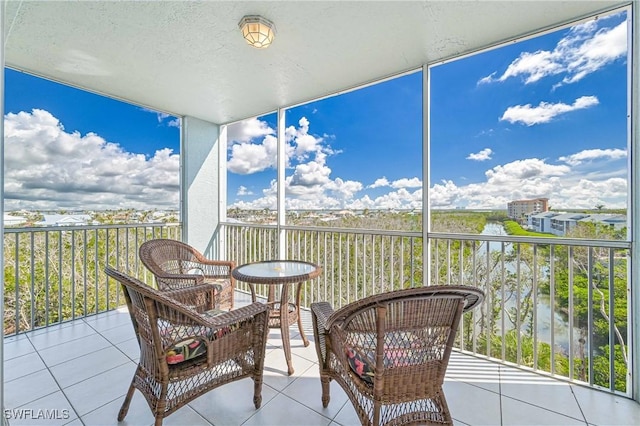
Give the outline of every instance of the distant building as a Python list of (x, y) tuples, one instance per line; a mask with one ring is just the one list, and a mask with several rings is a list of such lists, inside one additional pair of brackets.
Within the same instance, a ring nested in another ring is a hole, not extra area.
[(576, 227), (579, 222), (594, 222), (598, 224), (611, 226), (616, 229), (621, 229), (627, 226), (627, 220), (625, 215), (615, 214), (597, 214), (575, 213), (546, 212), (528, 216), (528, 227), (531, 231), (549, 233), (559, 236), (563, 236)]
[(533, 214), (528, 216), (528, 228), (533, 231), (538, 232), (547, 233), (551, 233), (551, 219), (561, 214), (556, 212), (545, 212), (543, 213)]
[(536, 198), (538, 199), (520, 200), (512, 201), (507, 203), (508, 217), (514, 219), (519, 220), (531, 214), (536, 214), (548, 211), (548, 198)]
[(37, 225), (42, 226), (79, 226), (88, 225), (91, 220), (91, 216), (84, 214), (71, 215), (57, 214), (45, 214), (43, 221), (37, 223)]
[(3, 220), (5, 228), (6, 227), (17, 226), (26, 223), (28, 219), (26, 218), (27, 217), (10, 215), (5, 213), (4, 216)]
[(612, 227), (617, 230), (624, 229), (627, 225), (627, 219), (625, 215), (619, 214), (592, 214), (587, 217), (579, 221), (588, 222), (593, 222), (597, 224), (606, 225)]
[(559, 236), (563, 236), (567, 234), (571, 229), (575, 228), (580, 220), (584, 219), (589, 217), (589, 215), (584, 213), (563, 213), (551, 218), (551, 228), (550, 232), (555, 235)]

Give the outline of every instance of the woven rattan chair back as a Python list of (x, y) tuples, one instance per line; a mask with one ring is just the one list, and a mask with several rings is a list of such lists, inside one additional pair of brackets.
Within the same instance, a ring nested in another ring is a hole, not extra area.
[(227, 310), (233, 309), (234, 303), (235, 280), (231, 273), (235, 266), (235, 262), (208, 259), (193, 247), (180, 241), (168, 239), (155, 239), (144, 242), (139, 249), (139, 258), (148, 270), (154, 275), (158, 289), (164, 291), (205, 284), (212, 286), (212, 298), (216, 308)]
[(312, 304), (312, 315), (321, 376), (323, 406), (329, 404), (329, 382), (335, 379), (349, 396), (363, 425), (414, 424), (452, 424), (451, 418), (442, 387), (457, 328), (462, 314), (483, 301), (483, 292), (475, 288), (463, 286), (432, 286), (390, 292), (368, 297), (348, 305), (336, 311), (326, 302)]
[(120, 282), (140, 348), (140, 355), (138, 365), (118, 417), (118, 421), (125, 419), (135, 388), (142, 393), (149, 404), (157, 426), (162, 424), (163, 419), (196, 398), (215, 388), (234, 381), (249, 377), (254, 380), (254, 392), (253, 401), (255, 408), (260, 408), (265, 349), (268, 332), (268, 314), (265, 304), (255, 303), (229, 312), (219, 313), (200, 313), (177, 300), (181, 299), (188, 303), (190, 295), (198, 297), (199, 287), (177, 290), (178, 296), (174, 298), (108, 266), (105, 271), (108, 276)]

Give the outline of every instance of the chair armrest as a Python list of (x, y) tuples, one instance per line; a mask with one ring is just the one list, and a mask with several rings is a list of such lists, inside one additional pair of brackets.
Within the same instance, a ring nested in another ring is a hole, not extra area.
[(176, 274), (156, 273), (155, 276), (159, 289), (164, 291), (190, 287), (203, 284), (205, 276), (197, 274)]
[(334, 311), (332, 306), (327, 302), (317, 302), (311, 304), (311, 309), (314, 332), (314, 337), (317, 354), (322, 363), (325, 364), (327, 359), (327, 345), (328, 331), (326, 328), (327, 321), (328, 319)]
[(193, 307), (197, 312), (202, 313), (215, 307), (215, 297), (218, 287), (216, 284), (208, 283), (204, 283), (165, 291), (165, 295), (189, 307)]
[(231, 273), (235, 266), (235, 262), (231, 261), (212, 260), (206, 259), (199, 259), (199, 262), (194, 262), (194, 267), (198, 263), (201, 265), (197, 265), (202, 271), (205, 276), (219, 277), (221, 278), (225, 277), (227, 278), (231, 278)]
[(207, 315), (204, 313), (200, 314), (204, 325), (211, 328), (218, 328), (228, 326), (261, 315), (265, 315), (265, 326), (268, 315), (268, 309), (267, 304), (256, 302), (249, 305), (213, 316)]
[(317, 329), (315, 331), (325, 334), (329, 330), (326, 330), (326, 325), (328, 319), (334, 311), (333, 307), (327, 302), (317, 302), (311, 304), (311, 308), (312, 314), (315, 317)]

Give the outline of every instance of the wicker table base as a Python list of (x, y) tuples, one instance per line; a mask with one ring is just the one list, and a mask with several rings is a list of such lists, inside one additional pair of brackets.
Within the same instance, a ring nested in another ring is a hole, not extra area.
[[(282, 335), (283, 347), (288, 368), (288, 375), (293, 374), (294, 370), (292, 364), (289, 327), (297, 322), (301, 337), (305, 346), (310, 344), (304, 332), (300, 314), (300, 301), (302, 282), (318, 277), (323, 269), (319, 266), (308, 262), (285, 260), (275, 260), (273, 261), (255, 262), (239, 266), (233, 270), (232, 274), (236, 280), (247, 282), (250, 286), (253, 301), (256, 302), (255, 284), (265, 284), (269, 286), (267, 303), (269, 307), (269, 328), (280, 328)], [(289, 284), (295, 284), (295, 295), (293, 303), (289, 299)], [(275, 290), (279, 284), (281, 288), (280, 300), (276, 300)], [(288, 306), (288, 309), (281, 309), (282, 306)]]

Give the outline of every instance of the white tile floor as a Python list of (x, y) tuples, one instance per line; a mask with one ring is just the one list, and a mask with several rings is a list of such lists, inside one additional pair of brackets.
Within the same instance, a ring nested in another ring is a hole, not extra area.
[[(123, 309), (5, 339), (4, 346), (5, 366), (4, 409), (31, 409), (35, 417), (41, 409), (57, 415), (57, 419), (10, 419), (11, 426), (22, 424), (117, 425), (116, 417), (136, 366), (139, 353), (128, 313)], [(444, 387), (448, 403), (457, 425), (640, 425), (640, 405), (628, 399), (570, 384), (454, 352), (450, 362)], [(332, 382), (331, 401), (328, 408), (322, 408), (316, 353), (313, 344), (305, 348), (295, 326), (291, 328), (295, 374), (288, 377), (279, 331), (271, 331), (267, 349), (262, 408), (255, 410), (252, 401), (252, 381), (248, 379), (223, 386), (208, 393), (165, 419), (164, 425), (359, 425), (354, 409), (339, 386)], [(120, 425), (153, 425), (153, 420), (150, 410), (140, 393), (136, 392), (126, 418)], [(307, 336), (313, 341), (309, 321), (307, 317)], [(239, 305), (247, 302), (241, 294)]]

